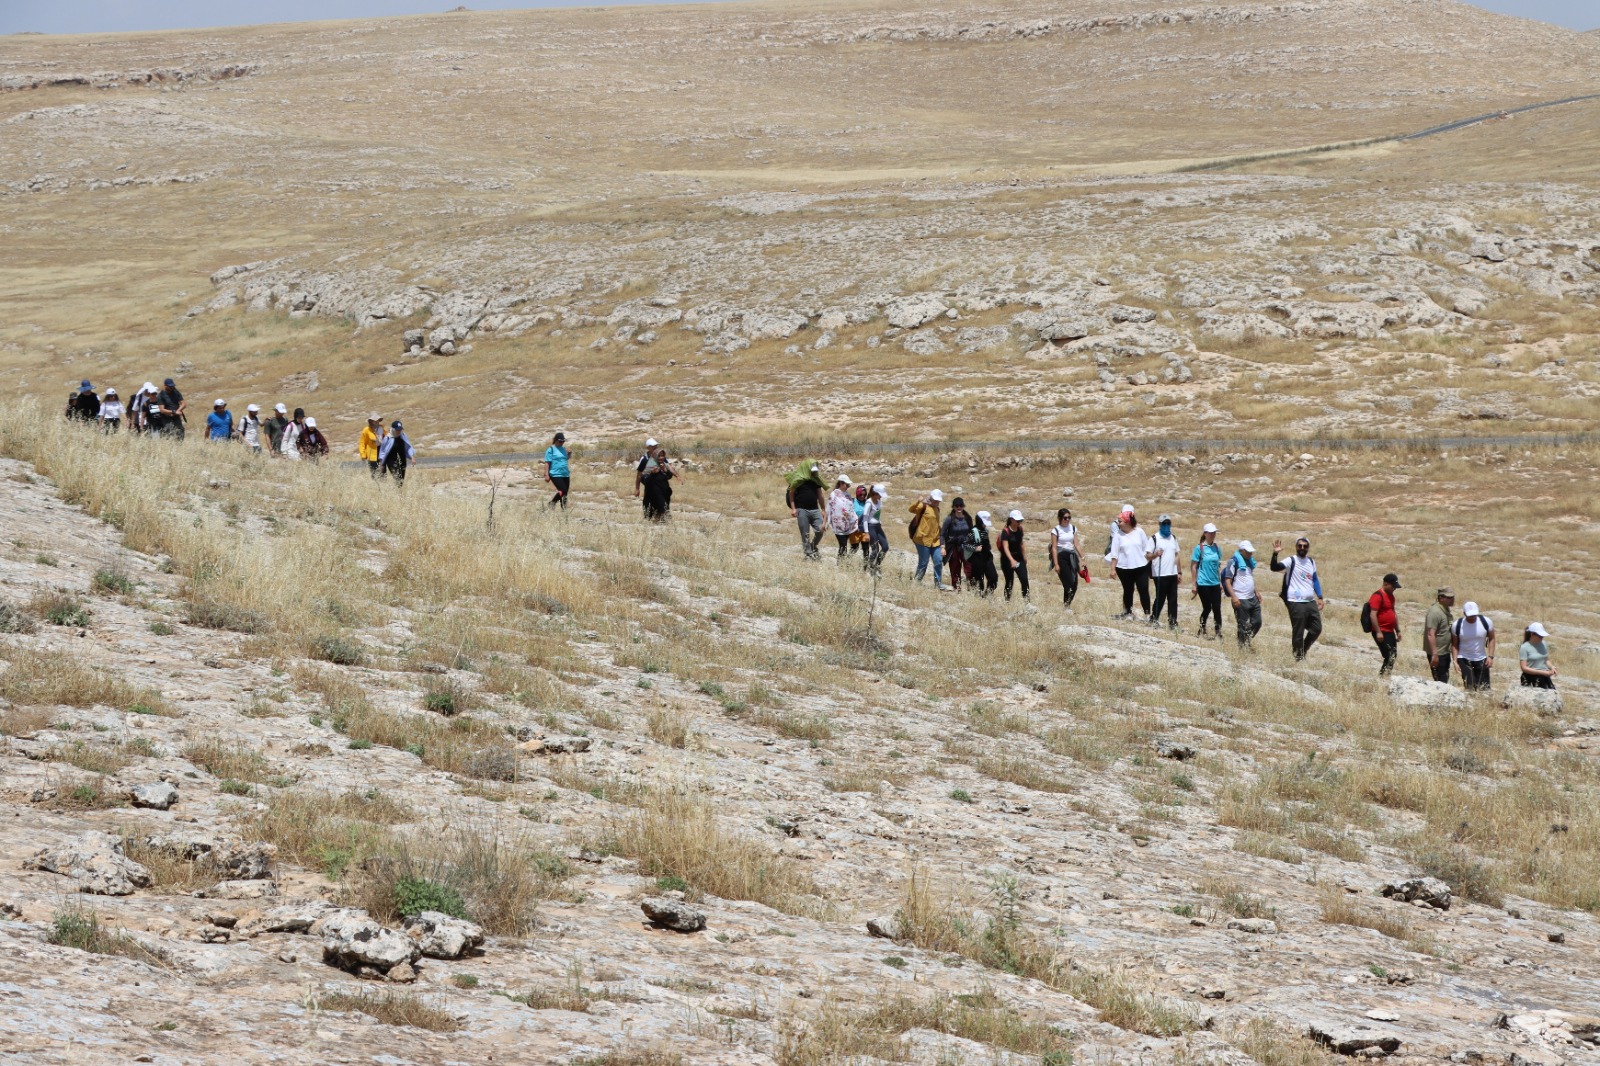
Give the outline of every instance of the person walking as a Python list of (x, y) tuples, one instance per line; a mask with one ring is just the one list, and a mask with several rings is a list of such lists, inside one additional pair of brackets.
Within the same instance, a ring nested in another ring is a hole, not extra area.
[(1197, 635), (1205, 636), (1208, 617), (1210, 619), (1215, 637), (1221, 639), (1221, 605), (1222, 593), (1220, 572), (1222, 561), (1222, 550), (1216, 545), (1217, 527), (1208, 521), (1203, 527), (1200, 541), (1190, 556), (1192, 592), (1201, 602), (1201, 617)]
[(636, 465), (635, 497), (640, 497), (646, 470), (653, 462), (655, 450), (659, 446), (657, 441), (653, 438), (648, 438), (645, 444), (644, 450)]
[(154, 403), (159, 410), (162, 418), (162, 431), (165, 435), (174, 436), (181, 440), (186, 436), (186, 401), (173, 378), (167, 377), (164, 381), (163, 389), (156, 395)]
[(219, 398), (214, 404), (212, 412), (207, 415), (207, 441), (215, 443), (226, 443), (232, 440), (234, 433), (234, 422), (232, 414), (227, 409), (227, 401)]
[(973, 522), (962, 497), (956, 497), (952, 502), (951, 510), (941, 529), (941, 545), (952, 591), (959, 591), (962, 579), (971, 575), (963, 548), (970, 538)]
[(405, 434), (401, 420), (394, 420), (380, 447), (380, 466), (383, 476), (393, 476), (402, 488), (408, 467), (415, 459), (415, 449)]
[(909, 525), (908, 532), (917, 552), (918, 562), (914, 578), (919, 583), (925, 576), (930, 562), (932, 563), (936, 589), (943, 591), (943, 553), (941, 547), (941, 527), (940, 507), (943, 499), (942, 490), (934, 489), (911, 505), (908, 510), (913, 517)]
[(294, 410), (292, 418), (284, 428), (280, 443), (281, 454), (287, 459), (297, 462), (301, 457), (299, 443), (305, 429), (305, 411), (298, 407)]
[(868, 542), (863, 551), (863, 567), (877, 574), (881, 569), (882, 561), (889, 549), (888, 539), (882, 525), (881, 514), (886, 495), (886, 487), (881, 483), (872, 485), (863, 509), (861, 530), (868, 534)]
[(1254, 576), (1255, 563), (1253, 543), (1247, 540), (1241, 542), (1236, 552), (1220, 573), (1221, 589), (1228, 597), (1234, 612), (1238, 644), (1241, 648), (1250, 646), (1262, 626), (1262, 612)]
[(251, 450), (254, 455), (260, 455), (262, 451), (263, 426), (259, 414), (260, 410), (259, 405), (251, 403), (247, 406), (245, 415), (240, 420), (237, 432), (243, 443)]
[(150, 428), (148, 415), (150, 406), (157, 392), (153, 383), (146, 382), (135, 394), (129, 405), (129, 427), (131, 432), (142, 433), (149, 432)]
[(547, 447), (542, 461), (544, 468), (544, 479), (555, 489), (555, 494), (547, 506), (552, 507), (559, 506), (566, 509), (570, 487), (570, 450), (567, 446), (564, 432), (558, 432), (553, 436), (551, 445)]
[(1078, 590), (1081, 565), (1078, 542), (1078, 531), (1073, 523), (1070, 508), (1059, 508), (1057, 516), (1057, 524), (1050, 530), (1049, 556), (1052, 571), (1056, 572), (1062, 586), (1064, 607), (1070, 610)]
[(859, 530), (859, 517), (856, 510), (852, 479), (841, 473), (836, 479), (835, 486), (827, 498), (825, 517), (827, 530), (835, 536), (837, 544), (837, 559), (841, 561), (854, 546), (852, 538)]
[(274, 415), (265, 422), (271, 454), (281, 455), (283, 438), (290, 424), (286, 405), (279, 403), (274, 406)]
[(378, 478), (380, 471), (379, 463), (381, 443), (386, 434), (381, 422), (381, 414), (371, 413), (358, 439), (358, 457), (368, 463), (370, 476)]
[(118, 396), (117, 390), (113, 387), (108, 387), (105, 391), (104, 398), (100, 405), (98, 412), (98, 420), (100, 428), (107, 433), (115, 433), (119, 429), (125, 414), (125, 408)]
[(1525, 629), (1525, 638), (1519, 652), (1520, 686), (1553, 690), (1556, 671), (1550, 663), (1549, 633), (1540, 622), (1533, 622)]
[(995, 591), (999, 583), (990, 531), (991, 521), (990, 512), (980, 511), (975, 514), (972, 528), (962, 549), (968, 565), (972, 586), (980, 596), (986, 597)]
[(1452, 587), (1439, 587), (1436, 593), (1436, 601), (1429, 608), (1425, 615), (1423, 636), (1425, 653), (1433, 680), (1443, 683), (1449, 683), (1453, 658), (1451, 633), (1453, 620), (1451, 609), (1455, 601), (1455, 595)]
[(1310, 555), (1310, 541), (1304, 537), (1297, 539), (1294, 556), (1280, 563), (1281, 541), (1274, 540), (1273, 552), (1269, 567), (1271, 571), (1285, 573), (1280, 596), (1286, 604), (1291, 624), (1292, 651), (1296, 661), (1303, 661), (1322, 632), (1321, 612), (1324, 604), (1322, 585), (1315, 561)]
[(1011, 599), (1014, 580), (1020, 587), (1021, 597), (1029, 599), (1029, 585), (1025, 554), (1024, 515), (1020, 510), (1012, 510), (998, 538), (1002, 571), (1004, 576), (1004, 595), (1007, 600)]
[(1181, 579), (1180, 546), (1178, 538), (1172, 533), (1172, 518), (1164, 513), (1158, 520), (1158, 531), (1153, 540), (1153, 546), (1148, 555), (1151, 566), (1155, 595), (1148, 622), (1153, 626), (1159, 626), (1163, 605), (1167, 612), (1169, 630), (1177, 631), (1178, 592)]
[(69, 394), (63, 415), (70, 421), (80, 421), (92, 424), (98, 419), (101, 405), (101, 401), (88, 379), (83, 379), (78, 388)]
[(1116, 617), (1120, 620), (1131, 619), (1134, 594), (1138, 594), (1142, 614), (1147, 620), (1150, 615), (1150, 556), (1153, 550), (1153, 541), (1138, 525), (1137, 517), (1131, 507), (1125, 507), (1117, 519), (1108, 547), (1106, 561), (1113, 565), (1115, 575), (1121, 583), (1123, 594), (1123, 611)]
[(1497, 638), (1492, 621), (1480, 613), (1478, 605), (1469, 600), (1463, 607), (1463, 616), (1453, 623), (1451, 631), (1451, 653), (1456, 662), (1465, 688), (1470, 691), (1488, 691), (1491, 687), (1491, 678)]
[(301, 434), (297, 441), (298, 450), (306, 459), (315, 462), (327, 455), (329, 451), (329, 443), (326, 437), (317, 426), (315, 418), (307, 417)]
[(679, 476), (671, 464), (665, 447), (657, 445), (642, 475), (643, 510), (646, 518), (653, 523), (664, 523), (669, 519), (673, 490), (671, 482)]
[(825, 486), (819, 464), (814, 461), (803, 465), (786, 476), (787, 484), (785, 502), (797, 524), (804, 558), (813, 561), (820, 558), (818, 547), (825, 530), (823, 491)]
[(1380, 588), (1370, 596), (1363, 610), (1364, 628), (1371, 633), (1382, 658), (1379, 677), (1388, 676), (1394, 667), (1401, 635), (1396, 609), (1394, 593), (1403, 587), (1397, 575), (1389, 572), (1384, 576)]

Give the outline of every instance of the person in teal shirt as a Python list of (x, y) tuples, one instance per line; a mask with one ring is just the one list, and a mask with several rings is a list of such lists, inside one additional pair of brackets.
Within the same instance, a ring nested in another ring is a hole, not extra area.
[(1194, 593), (1201, 600), (1202, 611), (1198, 632), (1201, 636), (1206, 635), (1208, 618), (1211, 620), (1216, 638), (1221, 639), (1221, 578), (1222, 552), (1215, 542), (1218, 530), (1213, 523), (1205, 523), (1200, 541), (1191, 553), (1191, 571)]
[(545, 478), (557, 490), (549, 505), (566, 507), (570, 486), (570, 451), (567, 447), (564, 432), (557, 432), (544, 455)]

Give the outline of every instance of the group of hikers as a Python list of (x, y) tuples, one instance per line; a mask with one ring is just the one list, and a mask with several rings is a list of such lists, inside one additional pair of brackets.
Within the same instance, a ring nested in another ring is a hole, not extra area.
[[(1108, 531), (1103, 557), (1122, 588), (1119, 620), (1133, 620), (1136, 597), (1140, 622), (1177, 631), (1180, 593), (1186, 577), (1191, 597), (1200, 601), (1199, 636), (1223, 637), (1223, 600), (1231, 606), (1238, 645), (1250, 647), (1263, 626), (1262, 600), (1258, 590), (1256, 549), (1250, 540), (1241, 540), (1230, 555), (1217, 544), (1218, 527), (1208, 521), (1186, 557), (1169, 514), (1158, 516), (1156, 534), (1147, 533), (1131, 504), (1123, 506)], [(909, 503), (907, 535), (918, 556), (913, 580), (924, 581), (931, 566), (936, 589), (959, 592), (963, 581), (980, 595), (990, 595), (1004, 578), (1004, 597), (1030, 596), (1024, 513), (1010, 509), (996, 532), (990, 511), (970, 511), (963, 497), (954, 497), (944, 515), (945, 494), (936, 488)], [(859, 552), (865, 569), (878, 571), (890, 545), (882, 519), (888, 494), (885, 484), (857, 485), (848, 475), (838, 474), (829, 493), (819, 464), (810, 461), (787, 475), (786, 506), (797, 523), (804, 557), (819, 560), (821, 541), (830, 532), (836, 539), (838, 560)], [(1465, 603), (1461, 618), (1453, 617), (1454, 590), (1440, 587), (1424, 622), (1424, 651), (1433, 680), (1449, 683), (1453, 663), (1467, 690), (1489, 690), (1497, 643), (1493, 623), (1473, 601)], [(1323, 632), (1324, 589), (1309, 538), (1299, 537), (1288, 555), (1275, 539), (1267, 569), (1283, 575), (1278, 595), (1287, 608), (1293, 657), (1303, 661)], [(1068, 507), (1061, 507), (1043, 545), (1051, 572), (1059, 579), (1064, 607), (1071, 610), (1081, 583), (1091, 582), (1086, 543)], [(1380, 677), (1393, 671), (1401, 638), (1394, 593), (1402, 587), (1397, 574), (1389, 573), (1361, 609), (1362, 629), (1372, 636), (1381, 658)], [(1535, 621), (1527, 626), (1519, 653), (1520, 683), (1526, 687), (1555, 688), (1546, 627)]]
[[(238, 442), (258, 454), (295, 461), (317, 461), (330, 454), (330, 443), (315, 421), (297, 406), (291, 413), (284, 403), (275, 404), (271, 415), (263, 420), (260, 406), (251, 402), (237, 420), (225, 399), (218, 398), (205, 418), (204, 438), (210, 442)], [(106, 388), (102, 398), (86, 378), (69, 396), (64, 414), (68, 419), (93, 424), (107, 432), (117, 433), (125, 423), (130, 432), (183, 439), (187, 430), (187, 402), (172, 378), (166, 378), (160, 390), (147, 381), (125, 405), (114, 386)], [(357, 454), (367, 462), (374, 477), (390, 475), (402, 483), (416, 452), (398, 419), (386, 429), (379, 414), (370, 415), (357, 444)]]

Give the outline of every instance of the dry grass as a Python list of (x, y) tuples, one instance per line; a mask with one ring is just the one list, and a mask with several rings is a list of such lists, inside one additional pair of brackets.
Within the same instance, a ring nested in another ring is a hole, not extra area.
[(853, 1012), (832, 1001), (808, 1017), (790, 1015), (779, 1021), (778, 1066), (825, 1066), (864, 1059), (893, 1062), (906, 1061), (910, 1049), (901, 1037), (916, 1028), (950, 1035), (1012, 1053), (1036, 1056), (1047, 1066), (1067, 1066), (1071, 1061), (1071, 1038), (1062, 1029), (1008, 1006), (987, 985), (958, 996), (936, 995), (925, 1000), (899, 993), (872, 1007)]
[(333, 991), (321, 993), (308, 1000), (306, 1009), (319, 1012), (360, 1012), (385, 1025), (410, 1027), (436, 1032), (457, 1032), (464, 1026), (456, 1016), (431, 1004), (415, 993), (394, 991), (363, 990), (356, 992)]
[(1301, 1034), (1291, 1031), (1268, 1019), (1254, 1019), (1228, 1034), (1228, 1041), (1262, 1066), (1335, 1066), (1347, 1060), (1323, 1048)]
[(0, 735), (9, 736), (28, 737), (51, 726), (54, 718), (49, 710), (41, 706), (22, 706), (7, 708), (0, 712)]
[(692, 735), (690, 717), (680, 709), (667, 707), (656, 707), (651, 709), (646, 718), (646, 727), (650, 737), (658, 743), (674, 748), (682, 749), (687, 746)]
[(251, 813), (246, 823), (249, 833), (278, 847), (281, 860), (316, 869), (335, 880), (382, 848), (388, 835), (384, 827), (414, 820), (414, 812), (377, 791), (332, 794), (312, 791), (290, 790), (277, 792), (266, 798), (264, 809)]
[(106, 928), (95, 911), (72, 907), (55, 912), (46, 940), (52, 944), (98, 954), (119, 956), (158, 967), (167, 968), (164, 959), (128, 935)]
[(10, 665), (0, 676), (0, 697), (20, 706), (59, 705), (86, 707), (100, 705), (126, 709), (138, 703), (160, 704), (159, 697), (144, 693), (83, 663), (79, 658), (62, 652), (40, 651), (13, 647), (0, 651)]
[(675, 789), (659, 789), (650, 793), (636, 813), (617, 824), (602, 842), (605, 850), (637, 860), (640, 874), (650, 877), (677, 877), (688, 885), (691, 893), (758, 902), (790, 914), (817, 914), (825, 909), (817, 886), (797, 863), (774, 852), (763, 840), (722, 826), (708, 801)]
[(1414, 929), (1407, 917), (1393, 912), (1394, 908), (1381, 909), (1364, 906), (1342, 889), (1334, 886), (1325, 886), (1317, 892), (1321, 920), (1325, 923), (1372, 929), (1390, 938), (1404, 941), (1412, 939)]
[(240, 743), (226, 743), (214, 737), (188, 745), (183, 752), (183, 756), (221, 781), (264, 783), (279, 776), (259, 752)]
[(573, 1066), (685, 1066), (686, 1060), (682, 1054), (663, 1047), (649, 1047), (649, 1048), (609, 1051), (600, 1055), (576, 1060)]

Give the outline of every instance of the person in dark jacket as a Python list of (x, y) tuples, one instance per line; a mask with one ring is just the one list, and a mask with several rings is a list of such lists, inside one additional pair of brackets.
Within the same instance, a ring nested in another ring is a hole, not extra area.
[(948, 568), (950, 584), (953, 591), (959, 591), (962, 577), (971, 573), (962, 547), (969, 538), (973, 527), (973, 521), (961, 496), (953, 499), (950, 513), (944, 522), (941, 531), (945, 561)]
[(151, 408), (159, 411), (162, 421), (161, 433), (183, 439), (186, 432), (186, 401), (172, 378), (164, 379), (164, 387), (158, 392)]
[(381, 444), (379, 463), (382, 476), (392, 476), (403, 486), (407, 469), (415, 457), (415, 449), (405, 434), (401, 420), (396, 420), (391, 423), (390, 433)]
[(318, 428), (314, 417), (307, 417), (304, 422), (304, 427), (297, 442), (301, 456), (311, 461), (318, 461), (329, 453), (329, 443), (326, 437)]
[(974, 517), (972, 528), (962, 549), (969, 570), (972, 587), (982, 596), (987, 596), (995, 591), (999, 580), (994, 558), (993, 545), (990, 534), (990, 514), (986, 511), (978, 511)]
[(66, 406), (65, 415), (68, 419), (92, 423), (98, 419), (101, 403), (89, 380), (84, 379), (76, 391), (70, 394)]

